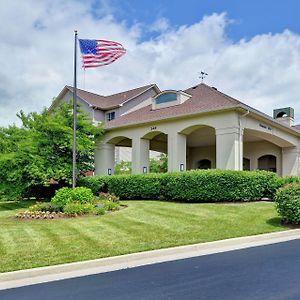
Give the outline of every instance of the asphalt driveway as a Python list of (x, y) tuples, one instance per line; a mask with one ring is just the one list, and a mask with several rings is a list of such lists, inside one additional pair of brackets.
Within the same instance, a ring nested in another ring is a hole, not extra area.
[(258, 299), (271, 300), (282, 299), (286, 300), (291, 299), (300, 300), (300, 239), (291, 241), (245, 249), (162, 263), (88, 276), (46, 283), (0, 291), (0, 299), (7, 300), (64, 299), (62, 300), (92, 299), (131, 299), (223, 299), (249, 299), (253, 300)]

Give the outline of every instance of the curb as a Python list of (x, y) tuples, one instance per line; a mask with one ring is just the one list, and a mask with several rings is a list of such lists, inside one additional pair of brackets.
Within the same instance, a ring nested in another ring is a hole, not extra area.
[(142, 252), (112, 257), (65, 264), (23, 270), (4, 273), (0, 273), (0, 290), (54, 281), (65, 279), (78, 277), (130, 268), (152, 264), (206, 255), (247, 248), (283, 242), (298, 239), (300, 239), (300, 228), (286, 231), (271, 233), (245, 237), (234, 238), (223, 240), (176, 247)]

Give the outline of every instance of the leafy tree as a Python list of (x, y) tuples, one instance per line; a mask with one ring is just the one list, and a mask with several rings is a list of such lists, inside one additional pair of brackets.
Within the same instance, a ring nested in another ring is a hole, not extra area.
[[(167, 172), (168, 166), (168, 159), (166, 154), (161, 153), (159, 157), (157, 158), (151, 158), (149, 162), (149, 169), (150, 173), (162, 173)], [(121, 161), (115, 165), (115, 173), (116, 175), (123, 174), (131, 174), (132, 170), (132, 163), (129, 161)]]
[[(22, 123), (21, 128), (14, 125), (7, 128), (0, 128), (0, 192), (10, 198), (19, 198), (25, 196), (33, 189), (39, 186), (46, 186), (52, 179), (62, 185), (70, 185), (72, 176), (72, 158), (73, 118), (72, 107), (71, 103), (63, 103), (50, 112), (45, 109), (41, 114), (34, 112), (27, 114), (21, 111), (18, 115)], [(93, 126), (87, 115), (78, 108), (77, 115), (77, 174), (93, 169), (93, 163), (95, 144), (95, 138), (101, 135), (103, 132), (102, 128)]]
[(131, 174), (132, 170), (132, 163), (129, 161), (122, 161), (124, 160), (121, 161), (115, 165), (115, 173), (116, 175), (125, 174)]
[(163, 153), (162, 152), (158, 158), (151, 158), (150, 161), (149, 165), (150, 173), (164, 173), (168, 171), (168, 158), (166, 154)]

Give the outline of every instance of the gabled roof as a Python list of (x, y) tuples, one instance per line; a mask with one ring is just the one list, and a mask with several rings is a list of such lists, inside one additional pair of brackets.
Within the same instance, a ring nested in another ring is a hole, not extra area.
[(241, 104), (241, 102), (222, 93), (213, 88), (204, 84), (200, 84), (183, 91), (192, 97), (182, 104), (174, 106), (152, 110), (152, 104), (135, 111), (119, 117), (111, 121), (107, 124), (107, 128), (112, 128), (135, 124), (161, 120), (165, 119), (211, 111), (215, 111), (221, 109), (237, 107)]
[(149, 122), (166, 120), (168, 119), (179, 118), (183, 116), (189, 116), (196, 115), (201, 113), (214, 112), (230, 109), (242, 109), (253, 113), (260, 118), (268, 121), (280, 127), (293, 132), (299, 134), (300, 130), (300, 125), (298, 125), (291, 127), (280, 122), (274, 119), (268, 115), (243, 103), (242, 102), (223, 93), (214, 88), (202, 83), (200, 84), (183, 91), (191, 96), (188, 100), (181, 104), (173, 106), (152, 110), (152, 105), (150, 105), (121, 116), (105, 124), (107, 129), (130, 126), (137, 124), (149, 123)]
[[(144, 86), (140, 87), (120, 93), (114, 94), (107, 96), (100, 95), (83, 90), (77, 88), (77, 93), (78, 97), (93, 107), (99, 109), (103, 110), (107, 110), (112, 109), (118, 107), (142, 94), (151, 88), (155, 88), (159, 93), (160, 91), (155, 84), (151, 84)], [(73, 87), (69, 86), (65, 86), (69, 91), (73, 92)]]

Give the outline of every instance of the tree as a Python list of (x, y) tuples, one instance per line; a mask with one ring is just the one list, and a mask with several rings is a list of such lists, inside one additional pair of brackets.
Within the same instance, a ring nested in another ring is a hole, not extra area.
[[(50, 181), (55, 181), (62, 185), (70, 185), (72, 176), (72, 152), (73, 116), (71, 103), (63, 103), (55, 108), (51, 113), (45, 109), (41, 114), (34, 112), (27, 114), (21, 111), (18, 115), (22, 123), (21, 128), (14, 125), (7, 128), (0, 128), (0, 192), (10, 198), (20, 198), (30, 194), (30, 191), (37, 187), (48, 185)], [(87, 115), (78, 108), (77, 115), (77, 174), (79, 174), (93, 169), (93, 165), (95, 145), (95, 139), (99, 137), (103, 132), (103, 128), (93, 126)]]
[(151, 158), (150, 161), (149, 165), (150, 173), (164, 173), (168, 171), (168, 158), (166, 154), (163, 153), (162, 152), (158, 158)]
[(116, 163), (115, 168), (115, 175), (126, 174), (131, 174), (132, 170), (132, 163), (129, 161), (125, 161), (123, 160), (118, 163)]

